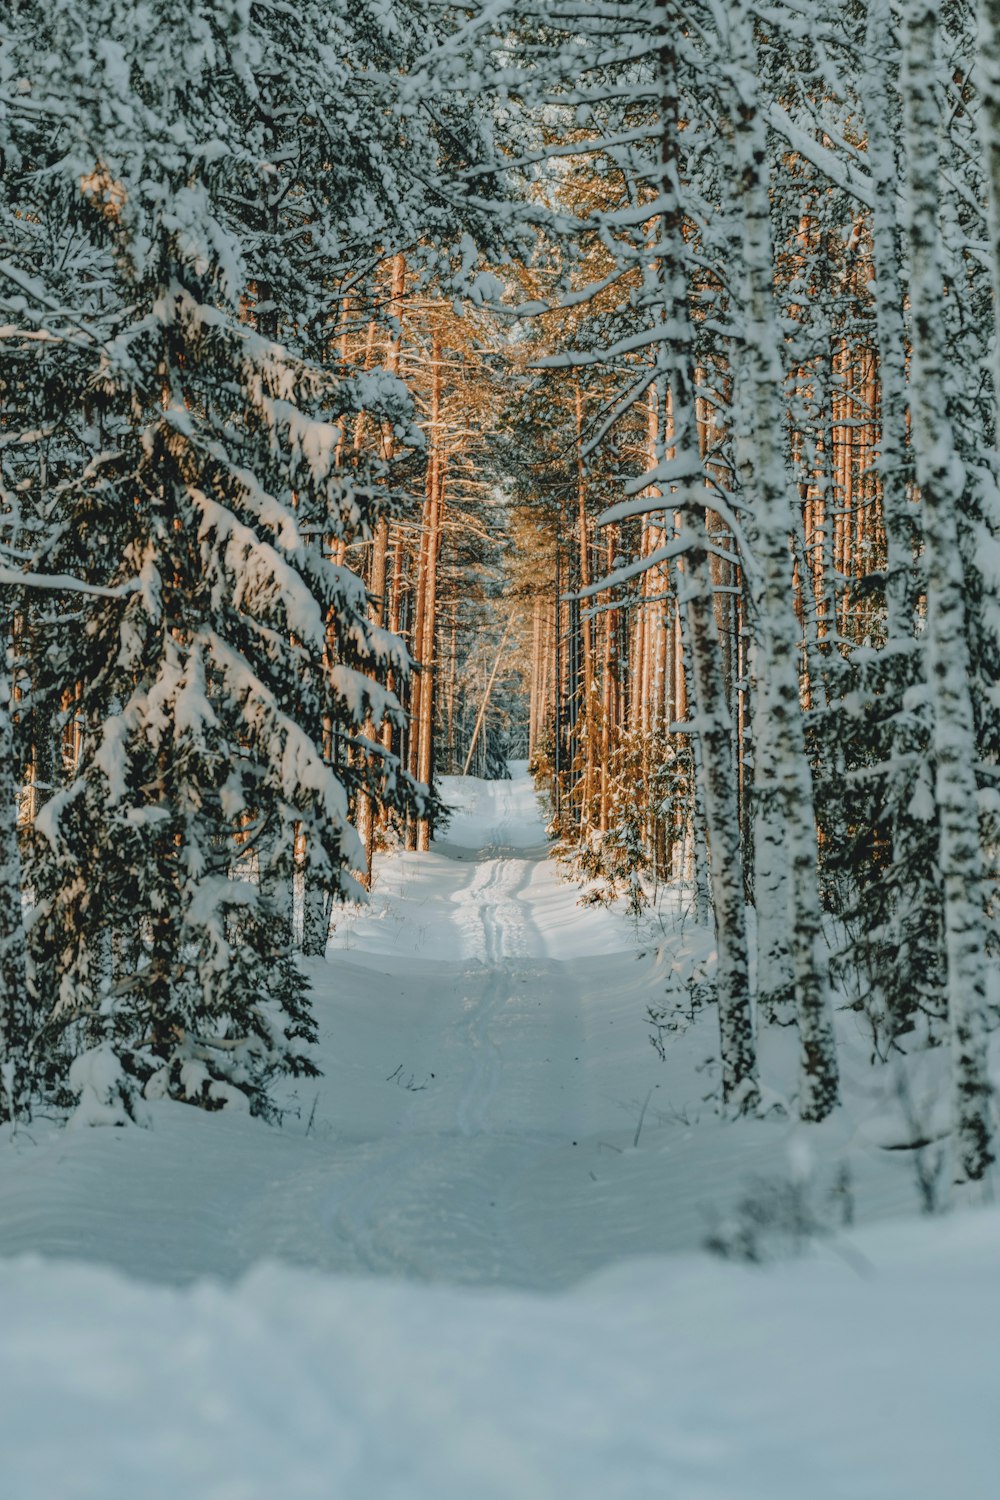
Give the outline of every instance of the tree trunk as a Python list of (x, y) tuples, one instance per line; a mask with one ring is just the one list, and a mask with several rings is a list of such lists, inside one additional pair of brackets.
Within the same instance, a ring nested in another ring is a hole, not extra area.
[[(436, 333), (432, 339), (432, 387), (429, 432), (430, 448), (425, 513), (426, 539), (423, 553), (425, 572), (423, 583), (419, 629), (421, 674), (418, 721), (418, 746), (415, 765), (416, 779), (432, 790), (434, 767), (434, 718), (437, 620), (437, 573), (446, 467), (446, 457), (441, 448), (442, 359), (440, 338)], [(429, 818), (425, 816), (417, 821), (416, 846), (419, 851), (429, 850), (431, 827)]]
[[(18, 786), (11, 714), (11, 687), (4, 663), (0, 661), (0, 1118), (16, 1119), (22, 1114), (28, 1095), (26, 1047), (31, 1033), (26, 971), (26, 942), (22, 911), (22, 880), (17, 821)], [(0, 643), (6, 655), (6, 641)]]
[[(595, 746), (597, 741), (596, 706), (594, 691), (594, 627), (592, 618), (586, 617), (586, 610), (581, 610), (580, 635), (582, 650), (581, 732), (580, 743), (583, 760), (581, 795), (581, 828), (584, 833), (591, 825), (595, 774)], [(576, 448), (577, 515), (579, 553), (579, 584), (581, 591), (590, 585), (589, 531), (587, 508), (587, 478), (583, 450), (583, 395), (580, 379), (578, 375), (575, 381), (575, 426)]]
[[(756, 1055), (750, 997), (740, 833), (732, 728), (726, 698), (707, 547), (704, 473), (699, 448), (693, 379), (695, 364), (686, 261), (683, 212), (678, 193), (680, 174), (677, 137), (680, 126), (674, 43), (666, 40), (659, 52), (661, 103), (661, 193), (666, 206), (661, 222), (663, 252), (658, 264), (664, 322), (672, 329), (671, 342), (658, 345), (664, 399), (669, 388), (672, 459), (668, 471), (678, 489), (672, 500), (680, 509), (686, 544), (678, 591), (688, 623), (697, 710), (702, 798), (711, 855), (709, 873), (716, 934), (720, 1037), (724, 1102), (746, 1110), (757, 1104)], [(666, 410), (657, 431), (657, 466), (666, 472)]]
[(781, 843), (760, 851), (761, 858), (787, 863), (782, 885), (790, 900), (789, 922), (801, 1051), (799, 1111), (803, 1120), (819, 1121), (838, 1103), (839, 1079), (827, 961), (821, 918), (812, 776), (806, 754), (799, 691), (799, 628), (795, 613), (790, 548), (793, 514), (781, 443), (785, 428), (785, 401), (781, 360), (782, 337), (775, 309), (766, 130), (757, 106), (755, 53), (750, 12), (745, 0), (731, 0), (729, 13), (737, 86), (734, 101), (735, 145), (739, 177), (736, 200), (742, 207), (743, 252), (747, 282), (744, 371), (744, 439), (740, 465), (744, 493), (754, 508), (760, 625), (758, 666), (768, 685), (755, 710), (759, 727), (763, 712), (767, 721), (757, 736), (774, 753), (774, 820), (768, 824), (770, 838), (783, 834)]
[(943, 337), (944, 284), (938, 206), (940, 188), (939, 121), (935, 90), (936, 4), (933, 0), (910, 0), (905, 9), (904, 104), (908, 153), (910, 286), (913, 332), (911, 390), (912, 436), (926, 541), (927, 626), (924, 638), (927, 683), (931, 693), (940, 868), (943, 890), (947, 984), (953, 1058), (955, 1130), (957, 1163), (968, 1178), (981, 1179), (993, 1159), (986, 1049), (987, 1000), (984, 902), (976, 775), (977, 751), (971, 694), (964, 579), (957, 525), (966, 479), (947, 412), (950, 356)]
[(900, 171), (894, 127), (893, 101), (888, 88), (889, 59), (897, 55), (898, 47), (893, 31), (889, 0), (869, 0), (866, 45), (868, 64), (864, 78), (867, 129), (873, 193), (872, 232), (875, 272), (874, 293), (879, 361), (880, 430), (878, 464), (882, 488), (882, 509), (887, 543), (887, 633), (890, 641), (913, 635), (913, 533), (915, 509), (907, 494), (907, 408), (905, 301), (900, 272), (901, 248), (896, 202)]

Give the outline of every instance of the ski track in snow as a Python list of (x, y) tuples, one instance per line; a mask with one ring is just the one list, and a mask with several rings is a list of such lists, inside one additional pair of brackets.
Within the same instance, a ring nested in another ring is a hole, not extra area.
[(509, 876), (521, 876), (523, 866), (503, 857), (498, 850), (507, 843), (511, 805), (509, 793), (502, 801), (501, 820), (494, 831), (488, 858), (481, 864), (471, 885), (455, 894), (458, 905), (477, 913), (482, 929), (482, 960), (487, 970), (478, 995), (470, 996), (466, 1003), (470, 1011), (467, 1031), (468, 1045), (472, 1061), (471, 1077), (458, 1107), (458, 1127), (465, 1136), (480, 1134), (488, 1128), (490, 1104), (495, 1094), (503, 1064), (501, 1051), (492, 1033), (493, 1020), (510, 998), (512, 985), (506, 944), (513, 945), (525, 920), (519, 895), (524, 879), (512, 889)]

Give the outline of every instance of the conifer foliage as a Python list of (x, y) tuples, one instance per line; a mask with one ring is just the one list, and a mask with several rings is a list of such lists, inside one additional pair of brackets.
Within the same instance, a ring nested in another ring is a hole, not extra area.
[(262, 278), (246, 251), (241, 215), (272, 171), (248, 146), (270, 55), (247, 5), (134, 7), (110, 3), (27, 8), (14, 71), (28, 104), (34, 157), (21, 155), (18, 180), (47, 232), (85, 250), (97, 285), (85, 284), (83, 309), (59, 311), (33, 281), (35, 325), (20, 334), (7, 405), (46, 432), (74, 431), (77, 447), (41, 485), (39, 437), (21, 432), (25, 493), (38, 493), (38, 535), (46, 569), (110, 592), (52, 594), (33, 606), (22, 666), (37, 721), (72, 726), (72, 768), (35, 817), (26, 878), (33, 897), (29, 974), (35, 1010), (34, 1062), (54, 1087), (65, 1072), (64, 1056), (112, 1052), (121, 1068), (104, 1069), (119, 1093), (171, 1094), (215, 1106), (242, 1098), (266, 1113), (273, 1076), (309, 1071), (314, 1025), (290, 944), (286, 894), (297, 852), (306, 877), (333, 893), (349, 891), (362, 857), (349, 806), (358, 784), (393, 803), (411, 803), (414, 788), (376, 741), (362, 760), (347, 753), (359, 729), (399, 714), (384, 677), (408, 673), (406, 649), (370, 621), (364, 582), (330, 550), (372, 530), (393, 496), (373, 468), (339, 461), (344, 428), (362, 409), (409, 437), (408, 405), (400, 387), (382, 374), (344, 379), (263, 332), (264, 318), (247, 315)]

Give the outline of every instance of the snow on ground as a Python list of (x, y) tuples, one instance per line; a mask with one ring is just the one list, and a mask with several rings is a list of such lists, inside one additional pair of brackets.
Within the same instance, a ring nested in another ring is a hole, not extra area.
[[(236, 1500), (355, 1496), (374, 1500), (648, 1496), (663, 1500), (933, 1500), (993, 1495), (1000, 1448), (989, 1433), (999, 1394), (1000, 1217), (993, 1213), (831, 1232), (804, 1258), (757, 1271), (666, 1252), (694, 1252), (746, 1195), (834, 1225), (912, 1213), (917, 1197), (911, 1152), (890, 1151), (892, 1103), (872, 1089), (863, 1036), (844, 1029), (850, 1108), (806, 1132), (781, 1115), (731, 1126), (714, 1115), (713, 1019), (707, 1015), (670, 1043), (666, 1063), (650, 1048), (644, 1009), (665, 993), (669, 954), (637, 951), (635, 927), (618, 913), (579, 904), (549, 860), (533, 788), (521, 767), (511, 782), (446, 781), (455, 816), (430, 855), (397, 854), (381, 862), (370, 907), (341, 912), (326, 961), (312, 964), (325, 1077), (299, 1086), (284, 1128), (159, 1102), (150, 1129), (66, 1131), (40, 1120), (6, 1147), (0, 1167), (0, 1256), (43, 1256), (0, 1263), (0, 1419), (6, 1475), (0, 1493), (15, 1500), (189, 1496)], [(764, 1079), (780, 1095), (794, 1075), (792, 1035), (768, 1035)], [(787, 1248), (789, 1228), (779, 1221), (763, 1238)]]
[(4, 1494), (18, 1500), (358, 1500), (939, 1500), (993, 1500), (1000, 1452), (996, 1425), (1000, 1323), (997, 1265), (1000, 1214), (969, 1213), (913, 1232), (899, 1225), (858, 1237), (858, 1267), (828, 1257), (755, 1272), (692, 1258), (631, 1262), (560, 1296), (444, 1289), (262, 1266), (234, 1288), (204, 1283), (183, 1292), (126, 1280), (107, 1271), (26, 1261), (0, 1268), (0, 1417)]

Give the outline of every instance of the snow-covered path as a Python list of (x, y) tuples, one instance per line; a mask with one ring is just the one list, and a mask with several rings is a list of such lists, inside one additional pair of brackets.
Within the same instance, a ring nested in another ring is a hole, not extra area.
[[(398, 854), (381, 861), (371, 905), (340, 913), (326, 959), (311, 966), (321, 1030), (322, 1079), (298, 1085), (293, 1114), (279, 1130), (239, 1115), (210, 1116), (172, 1103), (154, 1107), (152, 1130), (61, 1130), (38, 1121), (13, 1147), (0, 1171), (0, 1255), (26, 1251), (88, 1259), (152, 1279), (180, 1283), (204, 1274), (231, 1278), (268, 1256), (329, 1270), (448, 1282), (543, 1288), (564, 1286), (625, 1256), (699, 1247), (713, 1214), (728, 1208), (754, 1177), (784, 1169), (795, 1128), (786, 1121), (749, 1122), (736, 1130), (718, 1121), (703, 1096), (712, 1088), (704, 1029), (677, 1038), (664, 1065), (650, 1047), (644, 1007), (664, 993), (663, 959), (639, 955), (630, 921), (601, 907), (583, 906), (550, 861), (533, 785), (519, 767), (511, 782), (450, 779), (443, 788), (456, 813), (430, 855)], [(858, 1215), (878, 1218), (913, 1204), (911, 1176), (897, 1158), (851, 1140)], [(835, 1159), (854, 1128), (846, 1116), (812, 1135)]]
[[(278, 1130), (236, 1115), (158, 1104), (151, 1129), (65, 1131), (40, 1120), (4, 1148), (0, 1162), (0, 1494), (18, 1500), (508, 1500), (990, 1500), (996, 1494), (1000, 1222), (996, 1211), (861, 1231), (765, 1271), (660, 1252), (698, 1247), (711, 1211), (803, 1155), (798, 1129), (786, 1119), (722, 1124), (705, 1103), (709, 1017), (673, 1042), (663, 1064), (648, 1045), (644, 1006), (664, 992), (663, 957), (640, 956), (627, 920), (580, 904), (549, 863), (531, 785), (523, 774), (508, 783), (451, 782), (444, 791), (459, 809), (433, 853), (384, 859), (370, 908), (342, 913), (326, 960), (313, 966), (325, 1076), (298, 1091), (299, 1113)], [(909, 1171), (896, 1154), (865, 1145), (846, 1112), (809, 1137), (816, 1159), (850, 1157), (859, 1215), (879, 1217), (913, 1202)]]
[[(570, 1279), (586, 1264), (537, 1228), (554, 1196), (550, 1177), (565, 1178), (571, 1155), (602, 1135), (604, 1153), (620, 1155), (645, 1093), (659, 1088), (660, 1070), (642, 1028), (642, 993), (651, 976), (637, 964), (627, 925), (602, 910), (583, 909), (552, 867), (532, 785), (523, 773), (508, 783), (450, 782), (444, 790), (458, 810), (430, 856), (401, 855), (383, 863), (371, 910), (344, 914), (315, 987), (330, 1029), (324, 1032), (324, 1077), (312, 1133), (329, 1144), (322, 1166), (311, 1150), (295, 1172), (249, 1209), (244, 1236), (268, 1252), (333, 1268), (451, 1281), (548, 1285)], [(605, 1236), (599, 1234), (589, 1253), (612, 1259)], [(627, 1056), (613, 1046), (616, 1024)]]

